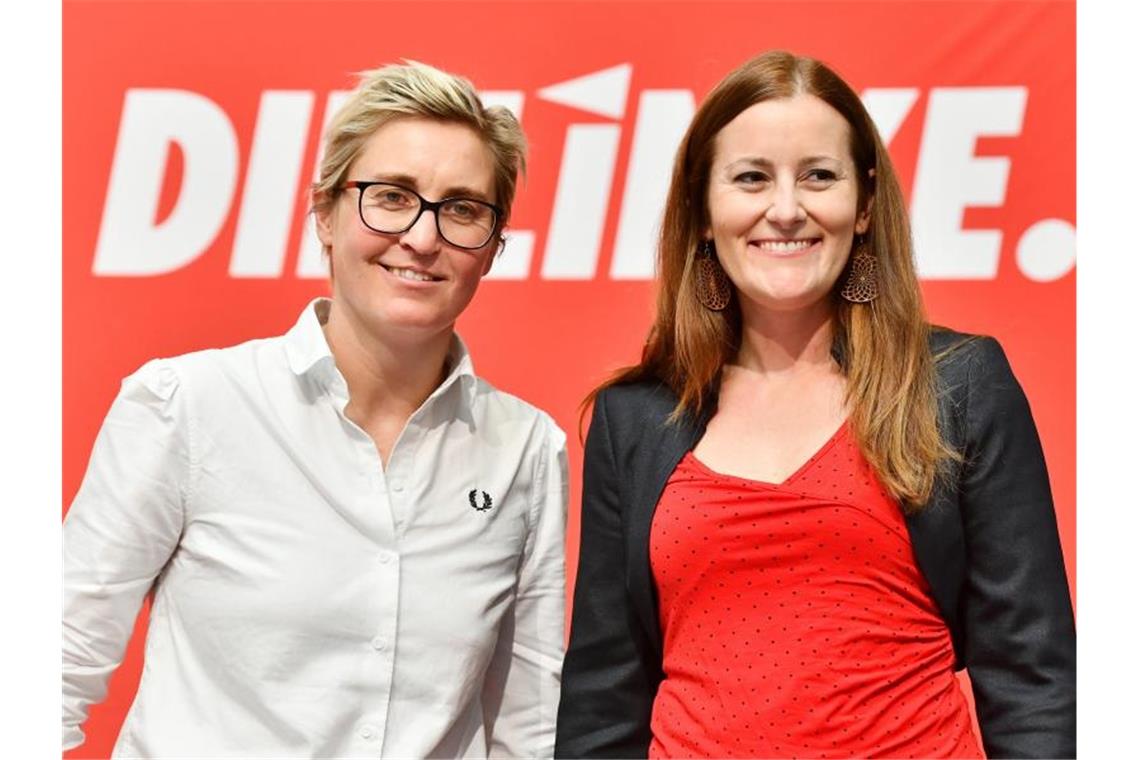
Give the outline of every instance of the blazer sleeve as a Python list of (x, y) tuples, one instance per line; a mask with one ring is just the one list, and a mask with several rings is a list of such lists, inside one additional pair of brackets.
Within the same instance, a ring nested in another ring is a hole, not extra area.
[(585, 445), (579, 562), (574, 596), (570, 640), (564, 665), (554, 756), (563, 758), (646, 757), (650, 740), (650, 715), (660, 673), (660, 659), (651, 656), (645, 633), (638, 620), (627, 589), (621, 479), (632, 474), (618, 471), (607, 407), (607, 393), (598, 395)]
[(985, 751), (988, 757), (1076, 757), (1075, 679), (1075, 634), (1072, 608), (1044, 456), (1026, 398), (998, 342), (985, 337), (972, 344), (968, 366), (967, 439), (959, 494), (966, 540), (968, 567), (962, 602), (964, 661), (971, 679)]

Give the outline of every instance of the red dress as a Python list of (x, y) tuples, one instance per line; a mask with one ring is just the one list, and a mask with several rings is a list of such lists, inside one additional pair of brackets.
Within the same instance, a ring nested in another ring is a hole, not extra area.
[(917, 566), (900, 508), (881, 486), (844, 424), (824, 447), (782, 484), (774, 485), (712, 472), (690, 453), (681, 460), (664, 489), (651, 525), (650, 560), (659, 595), (664, 677), (653, 705), (650, 757), (982, 757), (965, 698), (952, 671), (953, 653), (949, 631)]

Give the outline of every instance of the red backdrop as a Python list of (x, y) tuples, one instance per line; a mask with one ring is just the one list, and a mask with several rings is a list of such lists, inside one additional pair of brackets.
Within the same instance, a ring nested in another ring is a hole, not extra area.
[[(510, 244), (460, 323), (480, 375), (550, 411), (571, 437), (572, 498), (568, 548), (570, 578), (575, 566), (581, 451), (576, 435), (578, 403), (610, 370), (637, 358), (652, 307), (652, 238), (672, 152), (695, 104), (729, 69), (762, 50), (778, 47), (824, 59), (860, 90), (887, 140), (911, 205), (927, 309), (935, 322), (1000, 338), (1032, 403), (1048, 461), (1072, 586), (1075, 542), (1075, 8), (1072, 2), (603, 3), (112, 2), (64, 0), (63, 502), (71, 503), (99, 425), (123, 378), (148, 359), (284, 332), (310, 297), (328, 292), (309, 235), (305, 191), (317, 160), (322, 123), (353, 72), (407, 57), (467, 75), (488, 95), (518, 112), (531, 143), (530, 170), (515, 207)], [(142, 623), (106, 700), (92, 710), (86, 744), (68, 756), (107, 756), (139, 679)]]

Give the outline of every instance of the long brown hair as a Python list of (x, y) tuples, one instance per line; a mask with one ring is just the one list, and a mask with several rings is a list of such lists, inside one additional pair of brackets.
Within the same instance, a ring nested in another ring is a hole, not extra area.
[[(877, 263), (879, 297), (867, 304), (853, 304), (832, 293), (835, 310), (833, 349), (846, 376), (851, 428), (863, 453), (884, 485), (906, 510), (914, 510), (929, 500), (941, 461), (959, 458), (938, 433), (934, 365), (928, 344), (929, 326), (925, 317), (916, 273), (907, 210), (890, 158), (866, 109), (853, 89), (821, 61), (772, 50), (748, 61), (724, 78), (701, 104), (677, 151), (658, 246), (658, 286), (656, 314), (640, 363), (619, 371), (587, 397), (588, 404), (601, 389), (615, 384), (650, 379), (666, 384), (679, 398), (672, 421), (687, 413), (699, 415), (715, 394), (723, 366), (734, 359), (740, 347), (741, 314), (735, 297), (723, 312), (709, 311), (696, 299), (696, 251), (708, 223), (707, 192), (717, 133), (740, 113), (759, 102), (809, 93), (830, 105), (844, 117), (850, 128), (850, 149), (857, 170), (859, 207), (870, 205), (870, 227), (864, 239)], [(835, 288), (848, 278), (850, 259)]]

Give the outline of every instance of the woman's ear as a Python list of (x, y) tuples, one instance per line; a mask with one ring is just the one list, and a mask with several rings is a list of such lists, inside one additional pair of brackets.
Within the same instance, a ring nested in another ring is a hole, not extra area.
[(865, 234), (869, 228), (871, 219), (871, 214), (874, 201), (875, 171), (873, 168), (868, 171), (868, 175), (872, 181), (869, 184), (872, 189), (864, 200), (863, 207), (860, 211), (857, 217), (855, 229), (857, 234)]
[(326, 250), (331, 248), (333, 234), (332, 234), (335, 212), (333, 201), (326, 192), (313, 192), (312, 205), (318, 239)]
[(871, 211), (874, 199), (873, 197), (869, 197), (864, 205), (864, 210), (859, 213), (857, 217), (855, 228), (856, 233), (861, 234), (865, 234), (870, 227), (871, 217)]
[(500, 236), (495, 243), (491, 245), (491, 249), (488, 253), (480, 277), (486, 276), (490, 271), (494, 263), (505, 247), (506, 243), (506, 239)]

